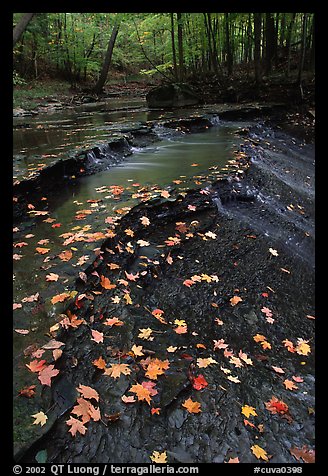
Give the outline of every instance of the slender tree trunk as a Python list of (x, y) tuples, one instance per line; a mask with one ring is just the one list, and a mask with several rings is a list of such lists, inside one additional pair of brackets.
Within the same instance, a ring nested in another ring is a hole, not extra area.
[(261, 13), (254, 13), (254, 57), (255, 75), (255, 79), (257, 88), (259, 88), (261, 81)]
[(233, 61), (233, 57), (231, 47), (230, 37), (229, 24), (229, 13), (225, 13), (225, 28), (226, 44), (227, 62), (228, 76), (232, 76)]
[(178, 78), (178, 72), (176, 56), (175, 40), (174, 25), (174, 18), (173, 13), (170, 13), (171, 25), (171, 40), (172, 48), (173, 64), (174, 76), (177, 82)]
[(97, 94), (101, 92), (103, 88), (106, 81), (111, 61), (114, 47), (116, 39), (119, 29), (119, 23), (115, 22), (110, 38), (105, 58), (100, 74), (99, 78), (94, 88), (94, 92)]
[(18, 23), (13, 30), (13, 48), (15, 45), (21, 37), (28, 25), (31, 20), (35, 14), (36, 13), (24, 13), (22, 17)]
[(178, 46), (179, 66), (179, 81), (182, 82), (184, 78), (184, 63), (183, 42), (183, 33), (182, 18), (181, 13), (177, 13), (178, 33)]
[(306, 39), (307, 21), (307, 13), (303, 13), (302, 31), (301, 52), (299, 64), (298, 76), (297, 81), (300, 88), (301, 94), (302, 99), (303, 99), (302, 80), (302, 74), (304, 66), (305, 54)]
[(286, 72), (286, 77), (289, 77), (290, 71), (291, 48), (291, 43), (293, 27), (295, 22), (296, 14), (296, 13), (291, 14), (293, 15), (288, 27), (287, 37), (286, 42), (286, 46), (288, 57)]
[(274, 57), (275, 45), (275, 30), (274, 19), (271, 13), (266, 13), (265, 32), (265, 74), (267, 75), (271, 73), (272, 67), (272, 61)]

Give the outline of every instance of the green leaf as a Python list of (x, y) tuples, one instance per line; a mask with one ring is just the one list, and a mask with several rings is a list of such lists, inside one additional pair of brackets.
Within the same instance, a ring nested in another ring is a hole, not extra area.
[(41, 464), (47, 462), (47, 451), (46, 449), (38, 452), (35, 457), (36, 461)]

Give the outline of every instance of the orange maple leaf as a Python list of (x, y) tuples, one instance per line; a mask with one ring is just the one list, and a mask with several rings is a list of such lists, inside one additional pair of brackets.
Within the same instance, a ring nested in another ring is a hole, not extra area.
[(108, 318), (104, 321), (104, 325), (109, 326), (120, 326), (124, 325), (124, 322), (120, 320), (116, 317), (112, 317), (114, 318)]
[(295, 383), (291, 380), (285, 379), (283, 383), (286, 389), (293, 391), (292, 390), (298, 389), (298, 386), (294, 384)]
[(108, 375), (115, 379), (119, 377), (120, 377), (121, 374), (128, 375), (131, 373), (131, 369), (129, 368), (128, 364), (111, 364), (111, 367), (107, 368), (104, 373), (106, 375)]
[(106, 362), (101, 355), (97, 360), (96, 358), (93, 362), (92, 361), (93, 365), (102, 370), (106, 368)]
[(102, 275), (100, 277), (100, 283), (103, 288), (108, 289), (112, 289), (116, 288), (116, 286), (115, 284), (111, 284), (111, 281), (106, 277)]
[(92, 336), (91, 340), (96, 342), (97, 343), (102, 343), (103, 341), (103, 333), (96, 330), (91, 330)]
[(135, 384), (134, 386), (133, 384), (129, 390), (129, 391), (136, 394), (139, 401), (145, 400), (150, 406), (151, 399), (150, 392), (150, 391), (142, 385), (140, 384)]
[(37, 247), (36, 250), (39, 254), (45, 254), (49, 252), (51, 250), (47, 248)]
[(186, 408), (189, 413), (197, 413), (201, 412), (200, 405), (200, 403), (196, 401), (194, 401), (190, 398), (189, 398), (185, 400), (182, 405), (185, 409)]
[(71, 250), (66, 250), (57, 255), (62, 261), (68, 261), (72, 258), (73, 254)]
[(65, 292), (60, 294), (59, 294), (52, 297), (51, 302), (52, 304), (56, 304), (58, 302), (62, 302), (66, 300), (66, 299), (70, 297), (70, 294)]
[(40, 381), (42, 385), (52, 386), (51, 385), (51, 378), (52, 378), (59, 374), (59, 370), (54, 368), (54, 365), (51, 364), (42, 369), (39, 374), (38, 378)]
[(99, 409), (94, 407), (91, 402), (88, 401), (81, 397), (77, 399), (77, 401), (78, 405), (74, 406), (71, 413), (82, 417), (82, 424), (86, 423), (92, 419), (95, 421), (99, 421), (101, 417)]
[(73, 435), (71, 436), (75, 436), (77, 432), (82, 433), (80, 434), (84, 435), (87, 429), (80, 420), (70, 417), (70, 419), (66, 421), (66, 424), (71, 427), (68, 431)]
[(239, 296), (235, 296), (231, 298), (230, 301), (231, 305), (234, 306), (238, 304), (238, 303), (242, 301), (242, 297), (241, 299)]
[(78, 388), (77, 386), (77, 389), (81, 394), (84, 398), (89, 399), (93, 398), (97, 401), (99, 401), (99, 395), (97, 391), (91, 387), (80, 384)]

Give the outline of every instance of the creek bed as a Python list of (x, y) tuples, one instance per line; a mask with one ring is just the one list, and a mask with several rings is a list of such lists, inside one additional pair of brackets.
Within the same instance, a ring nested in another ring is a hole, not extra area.
[[(47, 462), (134, 462), (147, 463), (153, 451), (167, 451), (169, 462), (223, 462), (238, 456), (241, 462), (255, 462), (250, 446), (258, 444), (267, 450), (273, 463), (295, 462), (290, 449), (314, 446), (313, 411), (313, 352), (305, 356), (288, 352), (282, 340), (312, 340), (314, 308), (313, 245), (313, 150), (271, 130), (259, 127), (243, 141), (233, 133), (250, 124), (219, 125), (197, 135), (171, 135), (159, 143), (135, 152), (121, 166), (78, 180), (75, 186), (61, 190), (60, 196), (52, 197), (49, 208), (53, 223), (43, 223), (44, 217), (22, 222), (14, 243), (25, 239), (29, 244), (16, 251), (26, 255), (17, 262), (15, 292), (18, 301), (38, 289), (41, 298), (14, 311), (18, 325), (30, 330), (29, 334), (16, 336), (16, 385), (38, 385), (35, 399), (16, 398), (17, 447), (16, 455), (26, 462), (33, 462), (37, 453), (46, 449)], [(50, 298), (64, 290), (75, 289), (81, 294), (93, 295), (92, 301), (82, 298), (69, 304), (70, 311), (88, 323), (75, 329), (62, 329), (57, 338), (65, 343), (63, 356), (55, 363), (60, 372), (51, 389), (40, 385), (33, 374), (27, 372), (23, 365), (33, 359), (30, 354), (22, 355), (23, 349), (37, 341), (37, 349), (44, 343), (43, 335), (67, 308), (66, 303), (50, 305)], [(151, 415), (147, 403), (125, 404), (121, 399), (132, 384), (145, 378), (138, 359), (129, 353), (133, 344), (144, 345), (148, 355), (170, 360), (170, 368), (156, 382), (157, 394), (150, 406), (161, 408), (160, 414)], [(82, 383), (99, 390), (101, 415), (114, 416), (104, 423), (90, 421), (86, 435), (70, 436), (66, 423), (76, 398), (76, 387)], [(131, 367), (132, 374), (115, 379), (103, 375), (91, 362), (101, 355), (108, 363), (125, 362)], [(65, 246), (59, 235), (85, 225), (104, 235), (96, 241), (75, 241)], [(213, 349), (213, 339), (223, 339), (237, 356), (241, 350), (252, 359), (252, 365), (235, 366), (223, 352)], [(123, 325), (105, 330), (108, 341), (98, 344), (90, 340), (90, 330), (104, 331), (102, 319), (114, 316), (122, 320)], [(265, 404), (273, 395), (287, 403), (291, 414), (289, 421), (266, 411)], [(128, 278), (125, 272), (136, 278), (129, 280), (126, 289), (104, 290), (99, 284), (99, 275), (108, 276), (112, 282)], [(288, 378), (295, 374), (302, 379), (296, 391), (285, 390), (282, 377), (271, 369), (283, 367)], [(244, 425), (240, 407), (246, 404), (257, 408), (256, 428)], [(49, 420), (42, 429), (32, 428), (30, 415), (41, 409), (47, 412)], [(190, 416), (181, 405), (190, 396), (201, 403), (202, 413)], [(192, 388), (192, 377), (202, 372), (209, 387), (199, 391)], [(38, 240), (49, 238), (50, 253), (42, 255), (34, 253)], [(266, 352), (252, 337), (262, 333), (274, 349)], [(154, 340), (144, 341), (138, 335), (140, 328), (153, 328)], [(198, 358), (214, 358), (219, 363), (205, 368), (198, 368)], [(175, 319), (188, 322), (188, 333), (176, 333)], [(149, 311), (160, 308), (169, 324), (160, 323)], [(59, 260), (58, 252), (71, 248), (72, 256), (68, 262)], [(45, 276), (49, 271), (60, 275), (58, 282), (45, 282)], [(263, 306), (273, 312), (274, 323), (265, 319)], [(234, 173), (222, 179), (228, 160)], [(115, 197), (112, 186), (121, 186), (125, 189)], [(230, 298), (241, 296), (241, 302), (232, 307)], [(123, 213), (144, 198), (151, 200)], [(143, 216), (150, 218), (149, 226), (140, 225)], [(190, 285), (191, 276), (206, 277)], [(88, 259), (79, 267), (79, 257), (88, 255)], [(122, 298), (122, 294), (129, 294), (132, 304)], [(83, 280), (76, 278), (79, 270), (84, 271)], [(241, 169), (250, 166), (244, 179)], [(296, 159), (298, 175), (291, 168)], [(134, 231), (133, 238), (125, 233), (127, 229)], [(228, 371), (237, 381), (227, 379)], [(167, 352), (169, 346), (176, 347), (175, 351)], [(116, 216), (124, 216), (116, 225)]]

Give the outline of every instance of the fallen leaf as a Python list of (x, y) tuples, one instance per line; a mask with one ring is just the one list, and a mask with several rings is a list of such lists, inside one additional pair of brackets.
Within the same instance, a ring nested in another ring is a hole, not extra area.
[(91, 399), (93, 398), (97, 401), (99, 401), (99, 395), (97, 391), (91, 387), (80, 384), (78, 388), (77, 386), (77, 389), (82, 396), (87, 399)]
[(102, 275), (100, 277), (100, 282), (101, 286), (105, 289), (112, 289), (116, 288), (116, 286), (115, 284), (111, 284), (111, 281), (106, 277)]
[(60, 294), (59, 294), (52, 297), (51, 302), (53, 304), (55, 304), (59, 302), (63, 302), (70, 297), (70, 293), (65, 292)]
[(134, 397), (135, 396), (129, 396), (123, 395), (121, 398), (124, 403), (135, 403), (136, 401)]
[(167, 456), (166, 451), (165, 451), (161, 453), (157, 451), (153, 451), (152, 455), (150, 457), (151, 460), (156, 463), (166, 463), (167, 461)]
[(229, 463), (240, 463), (240, 462), (238, 457), (234, 457), (236, 458), (230, 458), (228, 462)]
[(77, 432), (82, 433), (80, 434), (84, 435), (87, 429), (80, 420), (70, 417), (70, 419), (66, 421), (66, 424), (71, 427), (68, 431), (73, 435), (71, 436), (75, 436)]
[(51, 273), (46, 276), (46, 281), (57, 281), (59, 277), (59, 275), (54, 273)]
[(273, 249), (274, 248), (269, 248), (269, 253), (270, 251), (271, 255), (276, 256), (278, 256), (278, 254), (277, 250)]
[(96, 342), (97, 343), (102, 343), (103, 341), (103, 333), (96, 330), (91, 330), (92, 336), (91, 340)]
[(36, 250), (39, 254), (45, 254), (49, 252), (50, 250), (51, 249), (45, 248), (37, 247)]
[(187, 398), (182, 404), (183, 407), (186, 408), (189, 413), (197, 413), (201, 412), (200, 403), (196, 401), (194, 401), (190, 398)]
[(123, 364), (117, 363), (119, 364), (111, 364), (111, 366), (105, 370), (104, 374), (107, 375), (111, 376), (112, 378), (116, 378), (120, 377), (121, 374), (128, 375), (131, 373), (131, 369), (129, 368), (128, 364)]
[(140, 218), (141, 223), (145, 226), (149, 226), (150, 224), (150, 219), (149, 221), (148, 217), (144, 216)]
[(92, 362), (94, 366), (102, 370), (104, 370), (106, 367), (106, 362), (101, 355), (98, 359), (96, 359)]
[(193, 377), (192, 380), (192, 384), (193, 388), (197, 390), (201, 390), (207, 386), (208, 386), (208, 383), (202, 374), (200, 374), (196, 377)]
[(54, 365), (51, 364), (43, 368), (40, 372), (38, 378), (42, 385), (51, 386), (51, 379), (57, 375), (59, 374), (59, 370), (54, 368)]
[(253, 445), (252, 447), (251, 445), (251, 449), (253, 453), (256, 457), (256, 458), (266, 460), (264, 461), (269, 461), (269, 459), (267, 453), (264, 449), (257, 445)]
[(282, 415), (287, 413), (289, 409), (288, 405), (284, 402), (273, 396), (272, 397), (268, 402), (265, 402), (265, 406), (268, 411), (269, 411), (273, 414), (280, 414)]
[(257, 416), (257, 414), (255, 408), (248, 405), (243, 405), (242, 408), (241, 413), (247, 417), (248, 419), (250, 415)]
[(242, 297), (241, 299), (239, 296), (235, 296), (231, 298), (230, 301), (231, 305), (234, 306), (238, 304), (238, 303), (242, 301)]
[(40, 360), (42, 361), (35, 360), (33, 361), (31, 361), (30, 364), (26, 364), (26, 367), (32, 372), (37, 372), (37, 373), (44, 369), (46, 365), (46, 360)]
[(133, 384), (129, 390), (129, 391), (136, 394), (139, 401), (143, 401), (144, 399), (150, 406), (151, 399), (151, 395), (149, 390), (142, 385), (140, 384), (135, 384), (134, 386)]
[(31, 416), (36, 419), (35, 420), (33, 423), (33, 425), (40, 424), (41, 427), (45, 425), (48, 418), (46, 414), (43, 412), (41, 411)]
[(36, 385), (30, 385), (32, 386), (25, 387), (19, 391), (19, 396), (23, 396), (27, 398), (31, 398), (35, 395), (35, 391)]
[(301, 449), (295, 447), (291, 448), (290, 447), (290, 452), (299, 462), (301, 458), (305, 463), (315, 463), (315, 451), (314, 449), (310, 449), (307, 445), (304, 445)]
[(291, 380), (285, 379), (283, 383), (286, 389), (293, 391), (292, 390), (298, 389), (298, 386), (294, 384), (295, 383)]
[(70, 260), (72, 258), (73, 254), (71, 250), (66, 250), (57, 255), (62, 261), (66, 262)]

